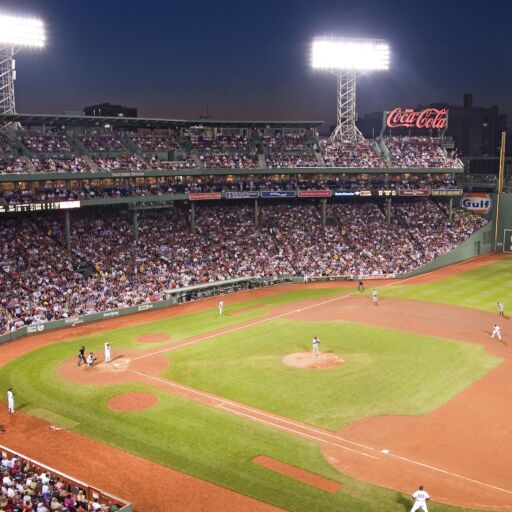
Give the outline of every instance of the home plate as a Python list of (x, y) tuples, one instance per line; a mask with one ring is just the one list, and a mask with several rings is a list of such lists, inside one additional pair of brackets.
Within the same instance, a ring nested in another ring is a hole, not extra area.
[(113, 371), (125, 371), (130, 363), (130, 359), (128, 358), (119, 358), (113, 364), (114, 368)]
[(387, 455), (387, 453), (388, 455), (390, 451), (387, 449), (382, 449), (381, 452), (382, 453)]

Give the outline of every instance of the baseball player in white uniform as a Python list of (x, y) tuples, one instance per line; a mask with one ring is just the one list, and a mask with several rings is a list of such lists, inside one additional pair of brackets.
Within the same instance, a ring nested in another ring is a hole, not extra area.
[(111, 362), (111, 345), (107, 342), (106, 344), (105, 342), (105, 347), (104, 351), (105, 355), (105, 360), (106, 364), (110, 364)]
[(15, 411), (14, 406), (14, 394), (12, 390), (12, 388), (9, 388), (7, 392), (8, 411), (10, 414), (14, 414)]
[(313, 350), (313, 354), (318, 358), (320, 357), (319, 348), (320, 340), (315, 336), (312, 341)]
[(371, 294), (373, 303), (375, 306), (378, 305), (378, 294), (376, 289), (374, 287)]
[(497, 308), (499, 316), (504, 316), (504, 304), (500, 302), (497, 303)]
[(221, 300), (218, 305), (219, 311), (219, 315), (222, 316), (223, 310), (223, 306), (224, 304), (222, 300)]
[(412, 496), (415, 501), (413, 506), (410, 512), (415, 512), (421, 508), (424, 512), (428, 512), (428, 510), (426, 502), (430, 499), (430, 495), (425, 491), (423, 485), (420, 485), (418, 490), (413, 493)]
[(501, 341), (502, 339), (501, 334), (501, 330), (499, 325), (498, 324), (494, 324), (493, 331), (491, 337), (494, 338), (495, 336)]

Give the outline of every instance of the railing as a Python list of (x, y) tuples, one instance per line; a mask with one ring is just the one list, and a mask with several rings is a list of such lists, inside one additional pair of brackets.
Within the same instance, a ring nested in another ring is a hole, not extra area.
[(48, 472), (52, 475), (57, 476), (66, 484), (76, 488), (76, 493), (71, 493), (76, 495), (79, 489), (84, 490), (88, 501), (94, 501), (96, 498), (100, 504), (104, 504), (109, 506), (116, 505), (119, 507), (119, 512), (133, 512), (132, 504), (125, 500), (108, 493), (96, 487), (81, 481), (60, 471), (50, 467), (27, 456), (12, 450), (0, 444), (0, 450), (2, 451), (2, 455), (10, 458), (15, 457), (20, 459), (24, 462), (29, 462), (38, 471)]

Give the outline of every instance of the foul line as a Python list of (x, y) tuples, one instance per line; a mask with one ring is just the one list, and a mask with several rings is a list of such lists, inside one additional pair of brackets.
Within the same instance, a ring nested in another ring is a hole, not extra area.
[(512, 491), (477, 480), (467, 477), (439, 468), (404, 457), (391, 453), (387, 455), (403, 461), (409, 463), (430, 469), (434, 471), (438, 472), (462, 479), (463, 480), (477, 484), (507, 493), (512, 495)]
[[(258, 422), (272, 426), (276, 428), (292, 432), (300, 436), (307, 437), (323, 443), (327, 443), (363, 456), (378, 460), (379, 457), (362, 452), (322, 438), (322, 436), (329, 437), (361, 447), (370, 451), (375, 451), (375, 449), (358, 443), (353, 442), (332, 434), (322, 432), (321, 430), (282, 418), (277, 415), (273, 416), (264, 412), (260, 412), (258, 409), (246, 407), (230, 400), (221, 399), (220, 397), (191, 388), (160, 377), (153, 376), (134, 370), (129, 369), (128, 371), (140, 376), (160, 382), (169, 386), (178, 388), (194, 395), (203, 397), (215, 402), (215, 407), (222, 409), (237, 415), (246, 417)], [(273, 419), (275, 421), (269, 421), (258, 417), (258, 415), (265, 416)], [(296, 429), (280, 425), (280, 423), (286, 423), (294, 426)], [(253, 413), (248, 414), (235, 409), (241, 408)], [(312, 435), (301, 431), (301, 429), (311, 431), (317, 435)]]

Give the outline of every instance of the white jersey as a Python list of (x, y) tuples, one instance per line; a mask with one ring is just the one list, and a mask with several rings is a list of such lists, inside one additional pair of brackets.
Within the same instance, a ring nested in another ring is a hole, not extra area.
[(415, 502), (419, 504), (424, 504), (429, 498), (430, 500), (430, 496), (426, 491), (422, 490), (418, 490), (412, 495), (415, 500)]
[(223, 301), (220, 301), (218, 306), (219, 308), (219, 313), (222, 314), (223, 308), (223, 303), (224, 305)]
[(8, 390), (7, 393), (7, 398), (9, 403), (12, 403), (14, 400), (14, 395), (12, 391), (10, 390)]

